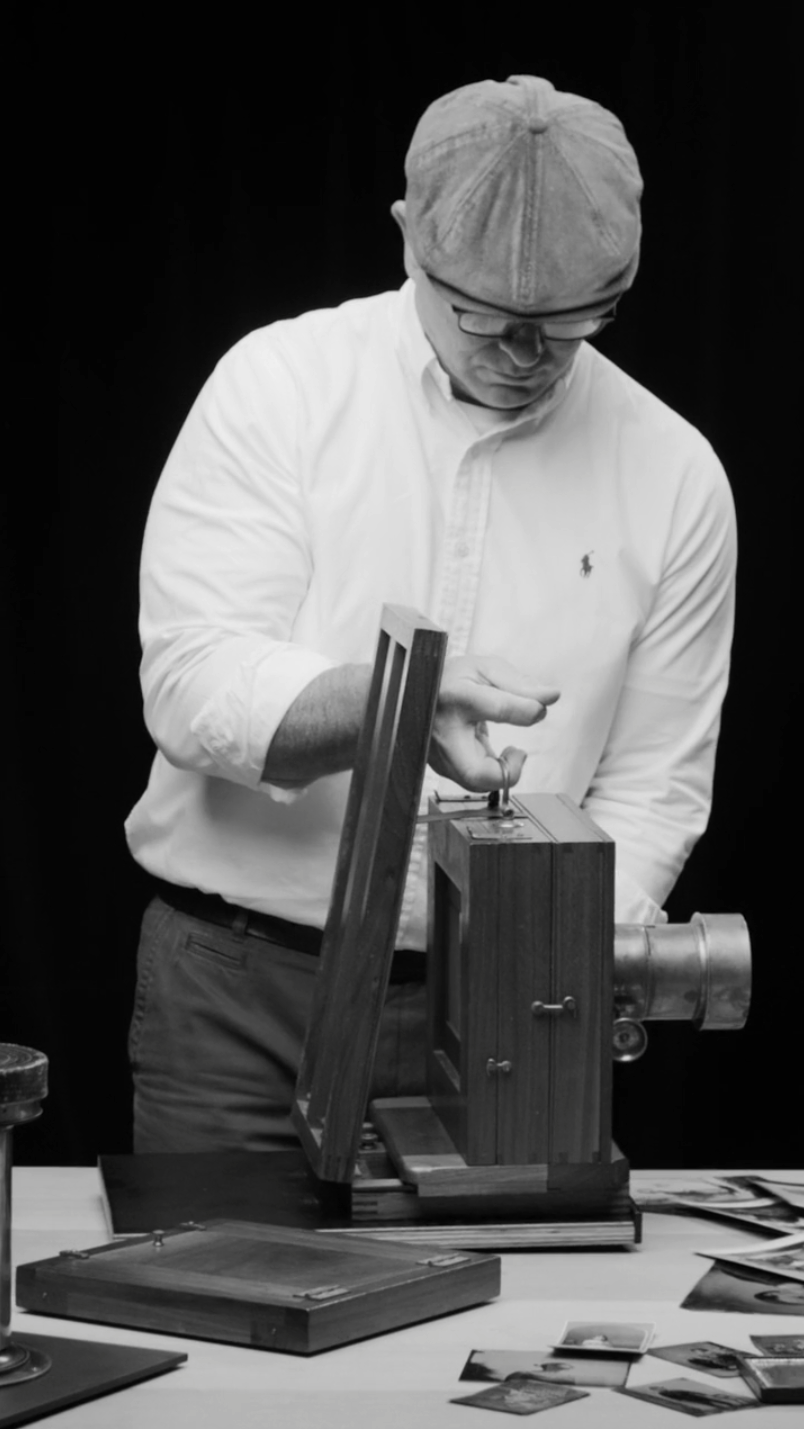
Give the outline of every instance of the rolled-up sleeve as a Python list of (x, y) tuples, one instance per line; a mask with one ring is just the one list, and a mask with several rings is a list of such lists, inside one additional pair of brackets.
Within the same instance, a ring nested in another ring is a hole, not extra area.
[(278, 351), (264, 342), (259, 348), (245, 340), (228, 353), (203, 388), (182, 429), (155, 491), (146, 529), (141, 568), (141, 677), (147, 728), (162, 754), (176, 767), (227, 779), (284, 799), (288, 796), (260, 782), (266, 754), (280, 721), (303, 688), (333, 661), (292, 641), (293, 623), (310, 584), (311, 562), (299, 476), (296, 424), (298, 406), (294, 378)]
[(698, 464), (689, 468), (679, 492), (665, 552), (664, 573), (648, 616), (632, 646), (613, 724), (583, 807), (617, 842), (617, 917), (618, 921), (662, 922), (661, 907), (708, 820), (721, 709), (727, 687), (733, 626), (736, 538), (733, 504), (725, 473), (708, 447)]

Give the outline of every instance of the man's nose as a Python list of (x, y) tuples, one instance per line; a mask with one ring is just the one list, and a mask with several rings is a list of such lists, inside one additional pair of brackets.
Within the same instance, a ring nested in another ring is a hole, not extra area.
[(539, 328), (532, 324), (522, 324), (499, 339), (500, 345), (505, 352), (518, 367), (532, 367), (538, 360), (543, 350), (543, 339)]

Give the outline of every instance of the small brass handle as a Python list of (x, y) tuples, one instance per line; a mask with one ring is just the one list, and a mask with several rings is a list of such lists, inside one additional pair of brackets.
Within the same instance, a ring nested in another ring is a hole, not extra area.
[(566, 1012), (573, 1016), (577, 1015), (577, 1006), (576, 999), (571, 996), (565, 996), (560, 1003), (550, 1004), (539, 1001), (534, 1001), (531, 1006), (532, 1015), (538, 1016), (549, 1014), (559, 1015)]
[(505, 1075), (509, 1075), (512, 1069), (512, 1064), (509, 1060), (505, 1060), (498, 1062), (492, 1058), (488, 1058), (486, 1065), (486, 1075), (489, 1077), (498, 1073)]

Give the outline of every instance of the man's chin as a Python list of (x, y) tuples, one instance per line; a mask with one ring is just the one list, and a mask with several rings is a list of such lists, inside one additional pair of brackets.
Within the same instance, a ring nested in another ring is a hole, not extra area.
[(469, 400), (493, 410), (507, 411), (523, 409), (545, 395), (554, 384), (555, 380), (529, 384), (524, 381), (506, 380), (502, 379), (497, 381), (478, 382), (469, 396)]
[(485, 368), (469, 374), (469, 386), (446, 368), (454, 396), (460, 400), (482, 407), (503, 412), (521, 410), (547, 394), (556, 383), (561, 373), (540, 371), (538, 380), (519, 379), (494, 373), (493, 369)]

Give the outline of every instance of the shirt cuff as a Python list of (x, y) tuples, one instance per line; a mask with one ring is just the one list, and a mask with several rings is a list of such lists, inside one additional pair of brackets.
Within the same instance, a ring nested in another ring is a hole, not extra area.
[(615, 923), (625, 923), (649, 925), (664, 924), (669, 920), (666, 912), (626, 873), (618, 869), (615, 874)]
[(292, 644), (273, 645), (269, 651), (256, 651), (237, 665), (228, 681), (208, 699), (192, 722), (191, 731), (223, 776), (234, 782), (267, 794), (278, 802), (293, 803), (305, 791), (281, 789), (261, 781), (266, 755), (278, 727), (288, 710), (302, 690), (321, 673), (334, 667), (334, 662), (314, 652)]

